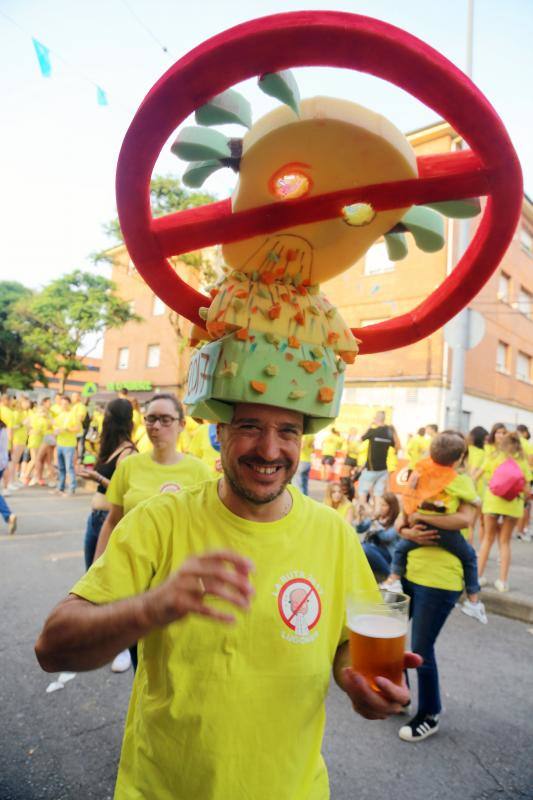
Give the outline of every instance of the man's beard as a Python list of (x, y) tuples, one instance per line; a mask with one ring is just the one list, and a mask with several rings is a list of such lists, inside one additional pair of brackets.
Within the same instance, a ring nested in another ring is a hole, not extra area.
[[(236, 495), (243, 499), (256, 505), (268, 504), (282, 495), (295, 473), (297, 468), (297, 463), (291, 471), (289, 464), (285, 469), (288, 478), (281, 484), (280, 488), (265, 496), (256, 494), (241, 483), (235, 473), (230, 467), (226, 460), (223, 451), (221, 447), (221, 460), (224, 476), (227, 481)], [(265, 466), (269, 464), (257, 458), (254, 463), (260, 463)]]

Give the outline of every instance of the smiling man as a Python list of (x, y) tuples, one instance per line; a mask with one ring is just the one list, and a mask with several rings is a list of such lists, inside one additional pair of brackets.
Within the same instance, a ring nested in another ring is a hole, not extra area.
[[(301, 413), (259, 404), (235, 404), (232, 421), (218, 426), (224, 476), (176, 494), (160, 495), (140, 505), (119, 523), (104, 554), (49, 616), (35, 649), (44, 670), (89, 670), (103, 665), (133, 642), (139, 640), (139, 659), (125, 731), (115, 796), (118, 800), (149, 799), (245, 800), (325, 800), (329, 795), (327, 772), (320, 753), (325, 719), (324, 701), (332, 667), (337, 681), (357, 712), (370, 719), (383, 719), (408, 701), (408, 692), (379, 677), (380, 694), (374, 693), (363, 678), (348, 669), (347, 630), (345, 626), (345, 594), (352, 589), (375, 591), (372, 575), (353, 531), (330, 509), (304, 496), (289, 483), (298, 465), (301, 435), (306, 420)], [(417, 666), (419, 657), (407, 655), (406, 665)]]

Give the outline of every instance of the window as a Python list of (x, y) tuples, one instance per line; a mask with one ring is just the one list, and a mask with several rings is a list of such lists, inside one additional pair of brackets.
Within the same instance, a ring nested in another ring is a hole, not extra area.
[(158, 367), (160, 363), (160, 345), (156, 344), (152, 345), (149, 345), (147, 351), (147, 367), (149, 368)]
[(394, 262), (390, 261), (388, 255), (385, 242), (378, 242), (371, 247), (366, 254), (364, 265), (364, 275), (373, 275), (393, 271), (394, 269)]
[(161, 299), (157, 296), (155, 294), (153, 298), (152, 315), (155, 316), (159, 316), (164, 315), (165, 311), (165, 305)]
[(118, 351), (118, 355), (117, 368), (121, 370), (128, 368), (129, 358), (129, 348), (120, 348)]
[(497, 371), (505, 373), (509, 372), (508, 364), (509, 360), (509, 347), (506, 343), (499, 341), (497, 348), (497, 354), (496, 367)]
[(533, 309), (533, 295), (521, 286), (518, 295), (517, 307), (519, 311), (529, 317), (533, 316), (532, 315)]
[(510, 302), (511, 286), (511, 281), (510, 276), (503, 272), (499, 276), (498, 293), (498, 299), (505, 302)]
[(532, 378), (532, 360), (531, 356), (518, 351), (516, 365), (516, 375), (517, 379), (528, 382), (531, 382)]
[(522, 226), (519, 235), (522, 248), (529, 253), (533, 253), (533, 239), (531, 234), (528, 229)]

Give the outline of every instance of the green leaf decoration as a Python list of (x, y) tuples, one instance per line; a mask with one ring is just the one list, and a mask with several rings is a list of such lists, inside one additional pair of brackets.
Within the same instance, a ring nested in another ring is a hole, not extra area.
[(408, 250), (405, 234), (400, 232), (394, 232), (390, 233), (386, 233), (384, 237), (388, 256), (391, 261), (399, 261), (406, 257)]
[(252, 111), (250, 103), (238, 92), (230, 89), (214, 97), (206, 104), (195, 111), (195, 119), (197, 124), (207, 126), (230, 123), (240, 124), (250, 129), (252, 123)]
[(231, 150), (228, 137), (215, 130), (198, 127), (186, 127), (180, 131), (177, 138), (171, 147), (171, 151), (180, 158), (186, 161), (197, 161), (227, 158), (231, 158)]
[(216, 171), (226, 166), (217, 160), (205, 160), (207, 161), (194, 162), (190, 163), (183, 174), (182, 181), (187, 187), (193, 188), (197, 188), (201, 187), (205, 180)]
[(283, 103), (287, 105), (299, 116), (299, 110), (300, 96), (298, 87), (295, 79), (292, 73), (288, 69), (277, 73), (266, 73), (259, 78), (258, 84), (260, 89), (266, 94), (273, 97)]
[(431, 209), (421, 206), (415, 206), (408, 211), (401, 220), (398, 226), (395, 226), (394, 233), (405, 231), (410, 232), (413, 236), (418, 247), (425, 252), (436, 252), (444, 246), (444, 224), (442, 216)]
[(479, 198), (475, 197), (466, 199), (425, 204), (425, 206), (438, 212), (447, 217), (458, 219), (466, 219), (471, 218), (479, 214), (481, 210), (481, 204)]

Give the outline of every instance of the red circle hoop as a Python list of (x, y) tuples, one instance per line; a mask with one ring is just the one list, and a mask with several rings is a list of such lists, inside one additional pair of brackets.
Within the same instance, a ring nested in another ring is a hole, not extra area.
[[(500, 262), (512, 238), (520, 213), (522, 201), (522, 177), (517, 155), (499, 116), (470, 79), (434, 49), (401, 29), (368, 17), (338, 12), (292, 12), (257, 19), (235, 27), (204, 42), (173, 65), (148, 93), (127, 131), (119, 157), (116, 183), (119, 218), (128, 251), (139, 272), (157, 295), (180, 314), (202, 327), (197, 308), (211, 301), (187, 285), (174, 271), (166, 258), (210, 245), (229, 242), (339, 215), (339, 207), (350, 202), (370, 202), (376, 210), (484, 195), (488, 197), (482, 219), (471, 243), (453, 271), (433, 293), (409, 313), (353, 332), (362, 342), (360, 353), (373, 353), (408, 345), (426, 337), (459, 312), (477, 293)], [(363, 187), (264, 206), (233, 214), (230, 199), (155, 219), (151, 215), (149, 185), (155, 162), (169, 136), (189, 114), (213, 97), (239, 82), (269, 72), (304, 66), (328, 66), (357, 70), (382, 78), (403, 88), (447, 120), (472, 150), (418, 158), (419, 179)]]

